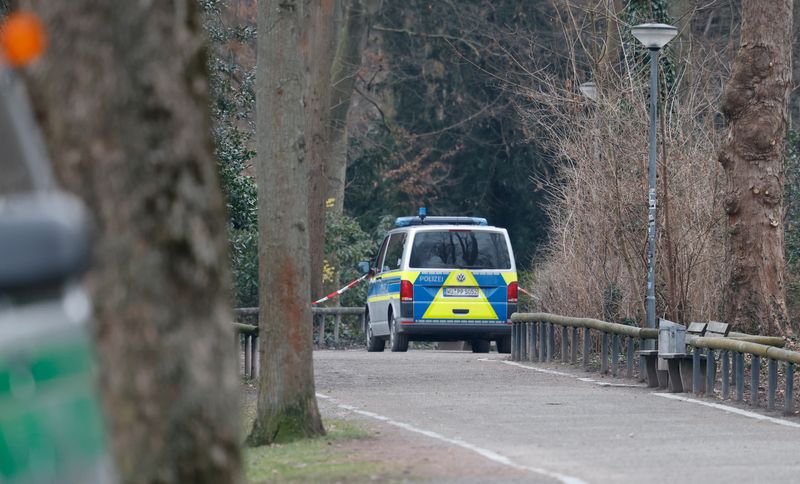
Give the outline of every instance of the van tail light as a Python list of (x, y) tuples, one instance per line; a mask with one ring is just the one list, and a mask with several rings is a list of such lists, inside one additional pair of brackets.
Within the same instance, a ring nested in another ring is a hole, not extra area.
[(405, 280), (401, 280), (400, 285), (400, 297), (401, 301), (406, 302), (413, 301), (413, 285), (411, 281)]
[(508, 284), (507, 289), (507, 303), (518, 303), (518, 282), (515, 281)]

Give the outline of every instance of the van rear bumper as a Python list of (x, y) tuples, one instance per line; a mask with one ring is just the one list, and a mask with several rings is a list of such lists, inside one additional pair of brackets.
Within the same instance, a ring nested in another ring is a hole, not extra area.
[[(404, 301), (400, 303), (400, 320), (405, 324), (413, 322), (414, 315), (413, 302), (408, 302)], [(506, 313), (508, 317), (517, 311), (517, 303), (506, 303)], [(455, 320), (452, 324), (456, 325), (475, 324), (480, 324), (480, 320)], [(504, 324), (495, 320), (491, 321), (486, 321), (486, 324), (493, 325)], [(424, 321), (419, 321), (413, 324), (429, 324)], [(432, 324), (440, 324), (438, 321)], [(507, 324), (511, 324), (509, 320)]]
[(399, 332), (408, 335), (410, 340), (451, 341), (474, 339), (495, 339), (511, 334), (511, 326), (508, 322), (469, 320), (434, 322), (415, 322), (411, 319), (400, 319)]

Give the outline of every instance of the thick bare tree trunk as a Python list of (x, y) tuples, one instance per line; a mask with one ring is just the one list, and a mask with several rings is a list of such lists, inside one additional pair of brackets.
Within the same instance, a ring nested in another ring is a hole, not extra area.
[(311, 272), (311, 297), (315, 299), (323, 295), (323, 283), (322, 279), (325, 241), (325, 209), (326, 181), (325, 176), (326, 164), (331, 154), (329, 140), (331, 84), (331, 63), (335, 46), (334, 30), (336, 2), (332, 0), (303, 0), (305, 4), (302, 32), (301, 51), (304, 61), (305, 80), (303, 98), (305, 109), (305, 134), (309, 164), (310, 185), (309, 190), (309, 216)]
[(315, 396), (312, 356), (312, 321), (310, 305), (309, 208), (309, 164), (304, 109), (302, 102), (304, 90), (303, 39), (304, 0), (268, 0), (258, 4), (257, 127), (258, 132), (256, 170), (258, 190), (260, 245), (259, 249), (260, 283), (261, 372), (260, 376), (257, 416), (247, 442), (254, 446), (324, 434)]
[(725, 290), (723, 315), (741, 330), (763, 334), (784, 334), (789, 328), (784, 297), (783, 168), (783, 141), (786, 133), (788, 98), (791, 86), (792, 2), (788, 0), (761, 1), (743, 0), (741, 45), (735, 60), (732, 75), (723, 93), (722, 110), (728, 124), (728, 132), (718, 158), (727, 176), (727, 192), (725, 202), (730, 237), (728, 251), (731, 274)]
[(93, 294), (96, 318), (94, 329), (100, 360), (102, 396), (111, 431), (114, 455), (123, 482), (196, 483), (238, 482), (240, 478), (238, 383), (232, 338), (224, 206), (212, 153), (204, 33), (196, 0), (165, 2), (109, 2), (97, 0), (32, 0), (22, 3), (40, 13), (50, 32), (49, 52), (30, 74), (30, 88), (57, 171), (66, 188), (82, 196), (94, 213), (98, 233), (94, 267), (88, 281)]
[(336, 51), (331, 70), (332, 93), (330, 115), (330, 153), (325, 169), (327, 184), (326, 200), (333, 199), (333, 211), (338, 214), (342, 214), (345, 189), (348, 139), (347, 134), (347, 117), (355, 84), (357, 73), (361, 66), (361, 57), (366, 41), (371, 17), (380, 7), (382, 0), (346, 0), (344, 18), (341, 29), (339, 30)]

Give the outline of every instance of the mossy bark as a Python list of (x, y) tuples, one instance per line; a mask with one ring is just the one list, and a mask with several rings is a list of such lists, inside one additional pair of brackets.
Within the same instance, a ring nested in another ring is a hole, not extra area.
[(307, 397), (299, 399), (292, 404), (283, 407), (270, 409), (270, 413), (266, 415), (259, 415), (254, 424), (246, 443), (251, 446), (258, 446), (265, 442), (274, 443), (285, 443), (313, 436), (325, 435), (320, 419), (314, 417), (318, 414), (315, 396), (311, 395)]

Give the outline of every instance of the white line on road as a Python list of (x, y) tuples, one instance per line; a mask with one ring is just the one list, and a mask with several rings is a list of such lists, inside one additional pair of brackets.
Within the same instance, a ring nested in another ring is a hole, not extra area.
[[(800, 423), (772, 417), (717, 403), (698, 400), (676, 394), (656, 392), (650, 394), (661, 397), (701, 405), (746, 417), (769, 422), (779, 425), (795, 428), (800, 428)], [(645, 388), (641, 385), (622, 384), (602, 382), (590, 378), (580, 377), (573, 374), (542, 368), (533, 367), (510, 361), (482, 358), (478, 361), (498, 362), (531, 370), (543, 373), (574, 378), (580, 381), (592, 383), (602, 386), (617, 387), (630, 387)]]
[(530, 370), (542, 373), (573, 378), (584, 382), (593, 383), (600, 386), (609, 387), (625, 387), (642, 388), (642, 385), (606, 382), (595, 380), (591, 378), (583, 377), (569, 373), (553, 370), (525, 365), (515, 362), (504, 360), (500, 360), (485, 358), (480, 358), (479, 361), (490, 362), (497, 362)]
[(492, 461), (518, 470), (522, 470), (531, 472), (556, 479), (565, 484), (586, 484), (586, 482), (578, 478), (566, 475), (540, 468), (521, 465), (502, 455), (490, 450), (479, 447), (475, 445), (456, 438), (450, 438), (429, 430), (422, 429), (406, 423), (397, 421), (385, 416), (359, 409), (350, 405), (342, 403), (332, 397), (319, 393), (315, 393), (318, 398), (328, 401), (342, 409), (381, 421), (388, 424), (460, 447), (474, 452)]
[(721, 404), (698, 400), (674, 394), (653, 392), (652, 394), (664, 398), (702, 405), (720, 410), (758, 420), (767, 421), (779, 425), (795, 428), (800, 428), (800, 424), (793, 422), (760, 414), (742, 409)]

